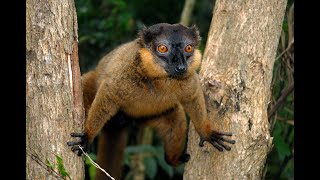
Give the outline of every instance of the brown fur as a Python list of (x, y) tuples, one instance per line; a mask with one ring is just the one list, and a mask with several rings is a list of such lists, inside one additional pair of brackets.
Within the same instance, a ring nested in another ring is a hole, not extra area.
[[(162, 116), (145, 122), (149, 125), (155, 128), (163, 139), (167, 159), (170, 164), (174, 166), (184, 163), (178, 158), (184, 153), (184, 146), (187, 128), (186, 121), (185, 112), (188, 113), (196, 129), (200, 136), (207, 137), (212, 129), (212, 127), (207, 119), (207, 114), (204, 101), (204, 97), (196, 71), (200, 64), (201, 60), (201, 54), (199, 50), (196, 50), (190, 61), (187, 76), (182, 79), (169, 78), (167, 74), (154, 59), (151, 51), (138, 43), (139, 39), (120, 46), (108, 54), (101, 60), (96, 69), (83, 75), (84, 102), (87, 114), (87, 118), (85, 122), (85, 130), (91, 143), (107, 122), (121, 110), (128, 115), (134, 118), (149, 117), (160, 114)], [(98, 153), (98, 160), (102, 165), (102, 167), (110, 170), (113, 175), (120, 177), (119, 172), (121, 158), (115, 158), (119, 161), (113, 164), (114, 160), (114, 154), (104, 155), (100, 153), (111, 153), (111, 151), (107, 151), (106, 146), (114, 151), (116, 147), (110, 144), (115, 141), (111, 141), (112, 132), (108, 133), (104, 132), (100, 141), (100, 145)], [(123, 147), (123, 138), (118, 138), (119, 144)], [(167, 115), (165, 112), (173, 108), (175, 109)], [(119, 132), (117, 136), (124, 137), (123, 133)], [(102, 158), (110, 158), (105, 160), (108, 163), (103, 163)], [(119, 150), (120, 155), (124, 150)]]
[(143, 73), (147, 75), (147, 77), (153, 78), (156, 77), (166, 77), (167, 75), (166, 71), (156, 62), (154, 61), (153, 56), (150, 51), (145, 48), (141, 48), (139, 51), (139, 53), (141, 60), (141, 68), (140, 66), (142, 73)]
[(201, 58), (202, 56), (200, 50), (196, 49), (194, 52), (194, 53), (193, 57), (194, 55), (193, 61), (195, 61), (191, 63), (189, 67), (189, 73), (193, 73), (194, 71), (198, 70), (198, 69), (200, 66), (201, 62)]
[[(128, 135), (126, 127), (121, 128), (117, 128), (110, 126), (106, 126), (106, 124), (103, 128), (99, 137), (97, 156), (97, 161), (98, 165), (107, 171), (110, 175), (116, 179), (121, 179), (121, 176), (122, 168), (121, 168), (123, 160), (123, 156), (126, 145), (127, 133)], [(96, 180), (101, 180), (108, 179), (105, 174), (101, 171), (97, 169), (96, 174)]]
[(152, 120), (146, 122), (146, 125), (155, 128), (158, 133), (165, 143), (164, 144), (165, 155), (169, 164), (173, 166), (176, 166), (181, 164), (182, 163), (179, 159), (185, 149), (186, 138), (187, 132), (187, 123), (185, 114), (182, 106), (178, 105), (173, 112), (167, 115), (160, 117), (156, 119)]
[(87, 115), (91, 105), (95, 97), (97, 89), (96, 80), (97, 82), (97, 73), (96, 75), (95, 71), (90, 71), (82, 76), (82, 87), (84, 96), (83, 97), (85, 112), (86, 116)]

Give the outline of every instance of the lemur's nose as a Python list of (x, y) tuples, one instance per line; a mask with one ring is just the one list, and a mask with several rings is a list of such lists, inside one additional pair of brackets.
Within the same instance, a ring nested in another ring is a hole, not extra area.
[(178, 65), (175, 69), (176, 72), (180, 74), (184, 73), (185, 71), (186, 73), (186, 66), (182, 65)]

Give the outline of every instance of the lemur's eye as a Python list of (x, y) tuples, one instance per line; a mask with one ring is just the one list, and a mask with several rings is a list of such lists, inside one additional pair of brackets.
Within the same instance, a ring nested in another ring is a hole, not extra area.
[(185, 52), (191, 53), (193, 50), (192, 44), (191, 46), (190, 44), (185, 47)]
[(162, 44), (160, 44), (157, 48), (158, 52), (163, 53), (167, 52), (168, 50), (167, 46), (166, 46)]

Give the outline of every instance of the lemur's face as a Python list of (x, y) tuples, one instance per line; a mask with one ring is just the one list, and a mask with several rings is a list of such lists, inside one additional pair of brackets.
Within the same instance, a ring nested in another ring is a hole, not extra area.
[(198, 67), (200, 63), (195, 61), (195, 50), (199, 43), (200, 38), (199, 33), (196, 27), (189, 28), (179, 24), (175, 24), (171, 25), (170, 24), (161, 23), (152, 26), (146, 29), (142, 30), (142, 34), (145, 44), (146, 48), (152, 52), (153, 58), (156, 63), (163, 68), (169, 77), (178, 78), (182, 78), (187, 75), (189, 70), (194, 71), (196, 67), (190, 68), (194, 62), (197, 67)]

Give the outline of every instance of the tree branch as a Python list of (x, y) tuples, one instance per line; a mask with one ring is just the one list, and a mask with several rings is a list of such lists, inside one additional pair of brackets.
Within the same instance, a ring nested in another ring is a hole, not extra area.
[(51, 174), (50, 175), (54, 176), (56, 178), (60, 179), (64, 179), (60, 174), (52, 169), (49, 168), (47, 164), (42, 161), (38, 156), (32, 153), (27, 150), (26, 153), (27, 151), (27, 156), (28, 156), (32, 159), (38, 164), (42, 167), (47, 171)]
[(181, 15), (180, 23), (183, 25), (188, 26), (190, 21), (190, 17), (194, 7), (195, 1), (196, 0), (186, 0), (184, 6), (183, 11)]
[(293, 38), (286, 49), (281, 53), (277, 56), (279, 57), (276, 57), (276, 61), (277, 60), (281, 57), (288, 51), (292, 48), (291, 47), (294, 43), (294, 38)]
[(288, 89), (282, 90), (281, 95), (276, 102), (272, 107), (268, 114), (268, 119), (272, 118), (270, 117), (273, 116), (276, 111), (285, 100), (289, 94), (293, 91), (294, 87), (294, 83), (293, 83), (286, 88)]

